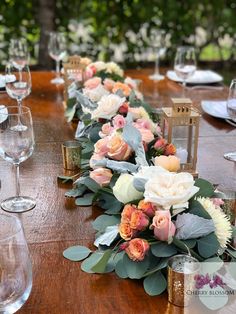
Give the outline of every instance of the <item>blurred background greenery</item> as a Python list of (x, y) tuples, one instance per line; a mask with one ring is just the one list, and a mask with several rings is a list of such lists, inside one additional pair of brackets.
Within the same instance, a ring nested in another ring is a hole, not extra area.
[(48, 35), (51, 30), (59, 30), (66, 33), (68, 41), (68, 55), (77, 53), (83, 56), (89, 56), (93, 59), (118, 61), (125, 68), (150, 66), (153, 61), (155, 48), (155, 31), (161, 29), (166, 33), (165, 44), (167, 48), (167, 52), (162, 64), (171, 65), (176, 47), (182, 44), (191, 44), (197, 48), (199, 63), (211, 62), (213, 68), (217, 67), (227, 72), (232, 77), (236, 61), (236, 0), (202, 0), (196, 1), (174, 0), (169, 1), (164, 0), (52, 0), (0, 0), (0, 63), (3, 67), (8, 57), (8, 45), (10, 38), (23, 36), (27, 38), (31, 55), (31, 63), (35, 68), (48, 69), (52, 67), (52, 62), (48, 54), (47, 47)]

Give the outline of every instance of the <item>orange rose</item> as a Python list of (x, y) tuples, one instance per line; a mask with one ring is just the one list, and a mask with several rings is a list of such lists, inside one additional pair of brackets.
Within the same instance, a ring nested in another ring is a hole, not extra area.
[(129, 245), (125, 248), (125, 250), (130, 259), (134, 261), (142, 261), (147, 253), (150, 247), (147, 241), (143, 239), (139, 238), (136, 238), (129, 241)]
[(130, 225), (132, 229), (138, 230), (141, 231), (145, 230), (149, 223), (149, 219), (147, 215), (145, 214), (140, 210), (135, 210), (131, 215)]
[(130, 156), (132, 152), (131, 148), (129, 146), (123, 139), (120, 135), (116, 134), (115, 135), (111, 137), (107, 145), (108, 150), (107, 155), (109, 157), (112, 159), (120, 161), (123, 160), (127, 160)]
[(168, 156), (169, 155), (174, 155), (176, 152), (176, 148), (172, 143), (170, 144), (169, 144), (165, 147), (164, 154)]
[(147, 215), (147, 216), (152, 217), (155, 215), (156, 208), (155, 207), (151, 202), (147, 202), (144, 200), (140, 200), (142, 201), (139, 201), (138, 205), (138, 209), (139, 209)]
[(136, 206), (135, 205), (127, 204), (123, 209), (122, 213), (121, 214), (121, 222), (128, 223), (130, 222), (132, 213), (136, 210)]
[(122, 238), (127, 241), (128, 240), (132, 239), (132, 237), (134, 237), (137, 232), (131, 228), (129, 223), (120, 223), (119, 227), (119, 231), (121, 238)]
[(124, 96), (128, 97), (129, 96), (131, 92), (131, 88), (126, 84), (120, 82), (116, 82), (113, 87), (112, 92), (115, 93), (119, 90), (121, 90), (123, 92)]

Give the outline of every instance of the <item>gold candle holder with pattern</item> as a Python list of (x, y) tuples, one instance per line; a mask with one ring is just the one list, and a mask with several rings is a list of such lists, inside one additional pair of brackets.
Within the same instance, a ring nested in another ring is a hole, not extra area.
[(173, 304), (179, 306), (183, 307), (188, 305), (190, 300), (190, 296), (185, 292), (194, 288), (194, 277), (200, 268), (200, 264), (197, 259), (194, 258), (189, 255), (183, 255), (179, 254), (181, 255), (176, 255), (170, 258), (168, 262), (168, 301)]
[(64, 169), (69, 170), (77, 170), (80, 168), (81, 152), (81, 146), (79, 142), (75, 140), (71, 140), (73, 141), (65, 141), (62, 145), (63, 165)]

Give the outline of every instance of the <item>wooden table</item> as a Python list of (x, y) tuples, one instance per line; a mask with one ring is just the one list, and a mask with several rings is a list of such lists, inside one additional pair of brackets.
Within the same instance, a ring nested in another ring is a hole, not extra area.
[[(49, 314), (88, 314), (92, 313), (103, 314), (118, 313), (135, 314), (158, 313), (181, 313), (181, 309), (168, 304), (166, 294), (156, 297), (150, 297), (144, 291), (141, 282), (133, 280), (121, 280), (115, 274), (97, 275), (90, 275), (80, 270), (80, 263), (73, 263), (63, 258), (62, 253), (64, 249), (72, 245), (80, 244), (93, 248), (94, 233), (90, 223), (101, 211), (95, 208), (75, 208), (73, 200), (65, 200), (64, 193), (68, 189), (57, 181), (57, 175), (63, 174), (61, 150), (61, 143), (65, 140), (73, 138), (74, 128), (65, 121), (62, 100), (62, 87), (57, 87), (49, 83), (54, 74), (46, 72), (36, 72), (32, 74), (33, 82), (32, 94), (23, 102), (32, 109), (36, 142), (36, 148), (33, 156), (21, 165), (21, 189), (23, 194), (36, 198), (37, 204), (35, 209), (21, 215), (33, 262), (33, 288), (29, 299), (18, 313)], [(233, 164), (223, 159), (223, 153), (236, 148), (236, 130), (225, 122), (203, 114), (201, 121), (198, 165), (199, 175), (215, 183), (219, 183), (221, 187), (232, 189), (236, 187), (233, 178)], [(13, 173), (9, 164), (1, 159), (0, 164), (0, 176), (2, 183), (0, 198), (1, 200), (16, 193)], [(181, 86), (166, 79), (155, 85), (160, 96), (155, 105), (169, 104), (171, 96), (181, 96), (182, 90)], [(227, 89), (220, 91), (213, 91), (209, 90), (195, 91), (188, 90), (186, 95), (191, 97), (197, 107), (202, 99), (226, 99)], [(149, 71), (128, 71), (129, 75), (143, 80), (142, 88), (146, 94), (152, 92), (154, 85), (147, 77)], [(6, 94), (0, 93), (0, 104), (11, 104), (15, 103)]]

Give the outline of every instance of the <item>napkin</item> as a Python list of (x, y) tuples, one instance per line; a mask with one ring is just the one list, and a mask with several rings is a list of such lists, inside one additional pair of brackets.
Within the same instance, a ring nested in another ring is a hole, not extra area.
[[(224, 78), (217, 73), (213, 71), (209, 70), (197, 70), (191, 77), (186, 80), (187, 83), (194, 84), (205, 84), (218, 83), (222, 81), (223, 79)], [(176, 75), (175, 71), (168, 71), (166, 75), (168, 78), (174, 81), (179, 82), (183, 82), (183, 80)]]

